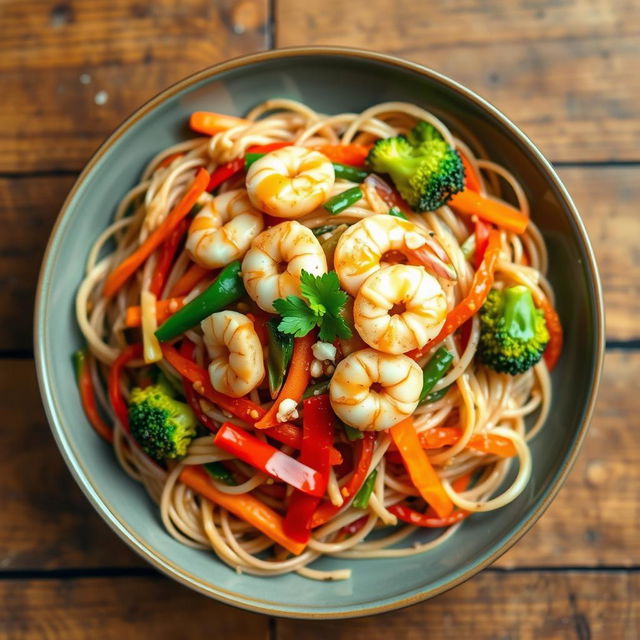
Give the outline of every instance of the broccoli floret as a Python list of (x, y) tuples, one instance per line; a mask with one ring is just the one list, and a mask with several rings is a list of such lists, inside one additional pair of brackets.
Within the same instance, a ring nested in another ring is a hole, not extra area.
[(144, 388), (134, 387), (129, 396), (128, 413), (131, 433), (146, 454), (157, 460), (161, 460), (183, 456), (196, 433), (197, 420), (190, 406), (173, 398), (169, 386), (161, 382)]
[(464, 188), (464, 169), (459, 155), (444, 139), (440, 133), (429, 123), (419, 122), (407, 136), (402, 135), (377, 141), (368, 154), (367, 161), (370, 167), (376, 172), (389, 174), (399, 192), (412, 208), (418, 211), (432, 211), (445, 204), (451, 196)]
[(537, 363), (541, 358), (549, 339), (549, 335), (544, 318), (543, 312), (535, 307), (530, 290), (524, 286), (518, 285), (502, 290), (491, 290), (480, 312), (480, 323), (481, 331), (478, 351), (481, 362), (495, 371), (514, 375), (522, 373)]

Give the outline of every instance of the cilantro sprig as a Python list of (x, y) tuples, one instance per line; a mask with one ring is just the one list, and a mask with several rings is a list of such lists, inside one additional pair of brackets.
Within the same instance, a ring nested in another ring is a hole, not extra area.
[(340, 288), (337, 274), (333, 271), (316, 277), (302, 269), (300, 277), (300, 287), (303, 298), (296, 296), (289, 296), (275, 300), (273, 304), (275, 309), (283, 317), (277, 328), (282, 332), (297, 337), (305, 336), (316, 327), (320, 328), (319, 335), (320, 340), (330, 342), (338, 338), (349, 339), (352, 335), (352, 331), (341, 314), (349, 296)]

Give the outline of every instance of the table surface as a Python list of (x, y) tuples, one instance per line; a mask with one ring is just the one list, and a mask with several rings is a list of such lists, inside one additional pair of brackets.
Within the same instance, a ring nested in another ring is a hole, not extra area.
[[(0, 617), (0, 638), (200, 638), (205, 620), (220, 638), (314, 639), (331, 633), (334, 639), (441, 638), (637, 638), (640, 634), (640, 470), (639, 419), (640, 334), (636, 322), (640, 308), (640, 215), (640, 3), (636, 0), (463, 0), (422, 3), (415, 0), (369, 0), (365, 3), (336, 0), (181, 0), (0, 0), (0, 327)], [(197, 69), (227, 58), (254, 51), (296, 44), (341, 44), (381, 50), (423, 63), (447, 74), (488, 98), (524, 129), (554, 163), (582, 213), (596, 249), (606, 293), (607, 351), (598, 407), (582, 454), (559, 497), (532, 530), (494, 565), (458, 588), (429, 602), (383, 616), (339, 623), (276, 620), (242, 612), (199, 596), (161, 576), (130, 552), (96, 515), (70, 477), (51, 438), (39, 401), (32, 358), (31, 317), (39, 259), (62, 201), (89, 155), (122, 119), (159, 90)]]

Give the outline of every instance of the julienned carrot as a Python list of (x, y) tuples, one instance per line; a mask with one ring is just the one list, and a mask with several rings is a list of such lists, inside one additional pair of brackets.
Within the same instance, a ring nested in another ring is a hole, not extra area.
[(479, 177), (476, 173), (470, 161), (462, 151), (458, 150), (458, 152), (463, 164), (465, 176), (465, 187), (470, 190), (479, 193), (481, 189), (481, 181)]
[(489, 196), (483, 196), (469, 189), (466, 189), (454, 195), (447, 204), (454, 208), (456, 212), (470, 216), (474, 215), (488, 222), (495, 223), (498, 227), (521, 235), (526, 229), (529, 221), (527, 216), (517, 209), (506, 203)]
[(321, 152), (333, 162), (346, 165), (355, 166), (363, 166), (365, 162), (372, 145), (352, 144), (343, 145), (335, 144), (328, 144), (315, 147), (315, 149)]
[[(156, 301), (156, 317), (159, 324), (163, 322), (174, 313), (184, 306), (184, 297), (178, 297), (176, 298), (168, 298)], [(127, 308), (125, 318), (125, 324), (127, 328), (133, 328), (141, 326), (141, 306), (132, 306)]]
[(183, 156), (183, 154), (178, 152), (169, 155), (164, 158), (158, 165), (158, 167), (166, 167), (170, 165), (174, 160)]
[[(489, 453), (505, 457), (512, 457), (516, 455), (516, 450), (512, 441), (504, 437), (490, 433), (473, 435), (469, 441), (467, 448), (485, 453)], [(434, 427), (419, 434), (419, 439), (424, 449), (434, 449), (450, 445), (456, 444), (462, 435), (462, 429), (455, 427)]]
[(561, 353), (563, 345), (563, 331), (559, 316), (550, 301), (546, 297), (542, 297), (535, 295), (535, 304), (542, 309), (550, 338), (543, 356), (550, 372), (556, 365)]
[(73, 358), (78, 386), (82, 405), (86, 415), (93, 428), (106, 442), (113, 443), (113, 434), (112, 429), (102, 418), (97, 408), (90, 368), (89, 358), (92, 358), (86, 350), (80, 350), (74, 353)]
[(489, 240), (483, 261), (473, 277), (472, 283), (469, 294), (448, 314), (444, 325), (438, 335), (423, 347), (410, 353), (411, 357), (418, 358), (434, 345), (439, 343), (461, 326), (465, 322), (479, 311), (485, 301), (494, 281), (494, 272), (500, 249), (500, 234), (496, 229), (492, 229), (489, 234)]
[(193, 288), (207, 276), (213, 276), (214, 272), (195, 263), (193, 263), (179, 279), (178, 279), (169, 292), (168, 298), (178, 297), (187, 295)]
[(128, 410), (127, 405), (122, 396), (121, 387), (121, 380), (122, 372), (126, 364), (131, 361), (142, 356), (143, 350), (142, 344), (138, 343), (126, 346), (113, 363), (109, 372), (108, 379), (108, 393), (111, 404), (118, 419), (125, 430), (129, 432)]
[(238, 494), (230, 494), (219, 491), (213, 484), (207, 473), (202, 467), (186, 466), (180, 474), (180, 481), (205, 498), (225, 509), (253, 526), (275, 542), (279, 544), (295, 555), (300, 555), (306, 546), (292, 539), (283, 530), (283, 518), (264, 503), (248, 493)]
[(390, 433), (402, 457), (406, 469), (415, 487), (426, 502), (433, 507), (439, 517), (444, 518), (450, 515), (453, 510), (453, 504), (444, 489), (437, 474), (431, 464), (427, 455), (423, 449), (414, 427), (413, 419), (409, 417), (391, 427)]
[(191, 129), (196, 132), (211, 136), (241, 124), (247, 124), (247, 120), (233, 116), (211, 112), (198, 111), (191, 114), (189, 124)]
[[(237, 417), (251, 424), (266, 413), (262, 407), (246, 398), (233, 398), (220, 393), (214, 390), (210, 382), (208, 372), (193, 361), (190, 357), (193, 352), (193, 344), (189, 343), (189, 349), (179, 353), (173, 346), (166, 344), (162, 345), (163, 356), (180, 375), (191, 383), (196, 391), (208, 400)], [(300, 449), (302, 442), (302, 431), (298, 426), (284, 422), (262, 432), (267, 436), (296, 449)], [(338, 449), (332, 448), (331, 453), (331, 465), (337, 465), (343, 461)]]
[(278, 424), (277, 415), (280, 403), (286, 399), (291, 399), (299, 403), (310, 381), (310, 366), (313, 359), (312, 347), (316, 339), (315, 332), (311, 332), (305, 336), (295, 339), (290, 367), (285, 381), (276, 400), (266, 414), (255, 423), (255, 428), (262, 429), (272, 427)]
[(161, 296), (163, 290), (176, 253), (181, 240), (187, 230), (189, 225), (187, 219), (183, 219), (176, 227), (167, 240), (161, 246), (155, 269), (148, 289), (158, 298)]
[(107, 277), (104, 288), (104, 297), (112, 297), (126, 281), (162, 243), (166, 241), (178, 225), (189, 213), (199, 197), (204, 191), (209, 182), (210, 176), (206, 170), (200, 167), (193, 182), (183, 197), (165, 219), (150, 235), (136, 251), (119, 264)]

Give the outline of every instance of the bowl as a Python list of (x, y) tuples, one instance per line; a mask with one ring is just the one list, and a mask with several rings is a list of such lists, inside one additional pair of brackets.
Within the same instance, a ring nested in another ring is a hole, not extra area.
[[(333, 47), (306, 47), (271, 51), (235, 59), (198, 72), (160, 93), (127, 119), (97, 151), (76, 182), (63, 207), (49, 241), (40, 275), (35, 316), (35, 350), (40, 389), (54, 437), (75, 479), (101, 516), (132, 549), (170, 577), (204, 594), (248, 610), (289, 617), (338, 618), (376, 614), (423, 600), (461, 583), (499, 557), (527, 531), (548, 506), (568, 474), (584, 438), (594, 404), (603, 355), (603, 314), (601, 288), (592, 249), (579, 214), (551, 165), (521, 131), (489, 103), (447, 77), (419, 65), (375, 52)], [(474, 515), (446, 543), (422, 555), (405, 558), (349, 561), (324, 557), (317, 566), (327, 568), (352, 567), (354, 576), (346, 582), (315, 582), (294, 574), (271, 578), (237, 574), (210, 553), (185, 547), (165, 533), (156, 507), (141, 488), (121, 471), (111, 449), (96, 436), (83, 414), (69, 363), (69, 354), (83, 344), (74, 317), (74, 297), (90, 244), (108, 224), (118, 200), (138, 179), (143, 167), (156, 152), (188, 136), (185, 124), (191, 111), (210, 110), (239, 115), (271, 96), (298, 99), (323, 112), (359, 111), (380, 101), (403, 100), (417, 103), (437, 113), (456, 131), (462, 122), (483, 142), (493, 160), (505, 165), (520, 179), (531, 202), (534, 219), (544, 234), (550, 253), (549, 276), (557, 294), (558, 308), (566, 334), (564, 353), (553, 375), (555, 392), (548, 422), (532, 443), (534, 466), (530, 482), (520, 498), (498, 511)]]

